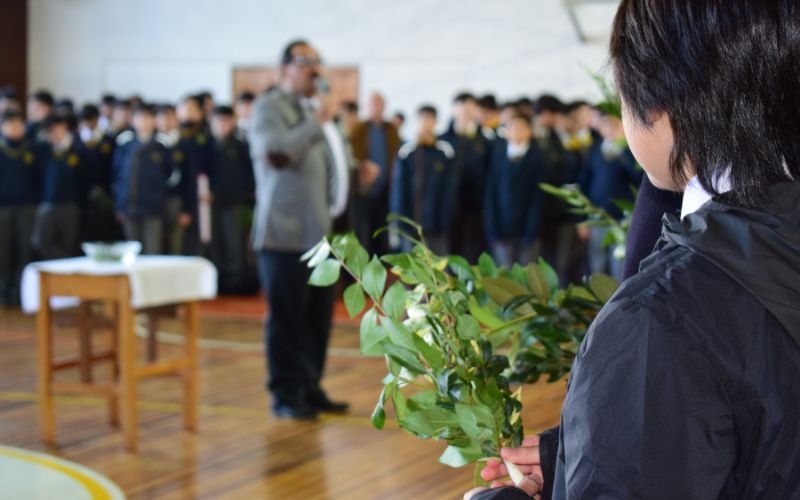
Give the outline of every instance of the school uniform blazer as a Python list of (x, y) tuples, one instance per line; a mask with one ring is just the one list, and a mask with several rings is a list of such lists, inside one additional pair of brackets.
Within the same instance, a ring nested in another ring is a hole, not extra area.
[(256, 184), (256, 204), (252, 234), (252, 245), (255, 250), (304, 251), (316, 244), (331, 228), (328, 197), (328, 164), (332, 159), (321, 127), (313, 117), (302, 109), (298, 96), (281, 89), (276, 89), (270, 92), (262, 94), (255, 100), (248, 136)]

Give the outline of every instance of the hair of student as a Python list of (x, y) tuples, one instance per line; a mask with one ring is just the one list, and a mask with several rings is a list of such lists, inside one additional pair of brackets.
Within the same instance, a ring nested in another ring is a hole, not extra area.
[(188, 95), (183, 98), (183, 102), (187, 102), (191, 101), (195, 103), (201, 110), (203, 109), (204, 99), (200, 94), (191, 94), (189, 95)]
[(510, 117), (511, 122), (512, 121), (517, 121), (524, 122), (528, 128), (532, 128), (532, 125), (530, 117), (525, 114), (518, 112), (514, 112)]
[(437, 111), (436, 109), (433, 105), (427, 104), (420, 106), (417, 111), (417, 114), (430, 114), (434, 116), (435, 118), (437, 115)]
[(116, 96), (112, 94), (104, 94), (101, 98), (101, 104), (109, 106), (113, 106), (116, 104), (117, 100)]
[(477, 102), (475, 97), (472, 93), (466, 92), (459, 92), (454, 98), (453, 102), (456, 103), (462, 103), (468, 101), (475, 101)]
[(53, 96), (49, 91), (43, 90), (39, 90), (35, 92), (30, 96), (31, 100), (44, 104), (50, 107), (54, 106), (55, 100)]
[(247, 91), (242, 91), (237, 98), (237, 102), (244, 102), (248, 103), (254, 101), (255, 99), (255, 95), (253, 92)]
[(157, 113), (175, 112), (175, 106), (169, 103), (165, 103), (158, 106)]
[(304, 46), (308, 46), (310, 45), (306, 40), (302, 39), (298, 39), (292, 41), (287, 44), (282, 53), (281, 61), (281, 65), (285, 66), (291, 63), (293, 58), (293, 52), (296, 47)]
[(492, 94), (487, 94), (480, 98), (477, 102), (479, 106), (484, 109), (495, 110), (498, 108), (497, 98)]
[(154, 105), (147, 103), (143, 102), (139, 105), (133, 109), (133, 114), (147, 114), (155, 117), (156, 112), (156, 108)]
[(68, 110), (69, 111), (73, 111), (75, 106), (74, 107), (74, 102), (69, 98), (62, 98), (55, 103), (55, 107)]
[(225, 105), (217, 105), (213, 110), (213, 116), (218, 116), (233, 117), (234, 113), (233, 109), (229, 106)]
[(99, 111), (97, 107), (93, 104), (86, 104), (81, 108), (80, 115), (80, 120), (86, 120), (95, 119), (99, 117)]
[(535, 112), (537, 115), (543, 112), (550, 112), (560, 114), (565, 112), (565, 106), (561, 100), (555, 96), (550, 94), (542, 94), (537, 100), (535, 106)]
[(786, 0), (761, 0), (757, 2), (742, 0), (623, 0), (615, 17), (610, 44), (610, 59), (618, 89), (630, 116), (647, 127), (663, 112), (668, 118), (675, 139), (669, 161), (672, 177), (679, 186), (686, 181), (685, 165), (692, 164), (704, 189), (716, 195), (716, 179), (728, 174), (731, 190), (724, 198), (730, 203), (750, 207), (760, 206), (765, 200), (766, 190), (775, 183), (800, 178), (800, 112), (800, 3)]
[(402, 112), (399, 111), (394, 113), (393, 117), (402, 121), (405, 121), (405, 114)]
[(0, 116), (0, 123), (4, 123), (8, 121), (16, 119), (24, 121), (24, 116), (21, 111), (14, 109), (6, 109)]

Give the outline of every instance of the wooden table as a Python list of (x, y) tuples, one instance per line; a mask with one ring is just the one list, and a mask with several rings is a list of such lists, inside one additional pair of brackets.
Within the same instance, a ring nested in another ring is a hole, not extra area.
[[(140, 257), (134, 265), (110, 267), (80, 259), (69, 259), (30, 264), (23, 281), (23, 308), (27, 310), (38, 306), (37, 329), (38, 357), (38, 390), (43, 441), (55, 444), (54, 393), (97, 395), (108, 397), (109, 423), (121, 425), (126, 447), (135, 452), (138, 442), (137, 384), (143, 378), (170, 374), (182, 377), (184, 389), (183, 420), (185, 429), (193, 431), (197, 428), (198, 380), (198, 300), (214, 297), (216, 290), (216, 270), (205, 259), (170, 257)], [(78, 356), (53, 358), (54, 304), (53, 297), (68, 297), (79, 302), (78, 327), (85, 330), (91, 301), (99, 301), (111, 307), (113, 332), (111, 348), (101, 352), (93, 351), (89, 335), (82, 335)], [(165, 361), (148, 362), (141, 365), (137, 364), (137, 344), (134, 329), (134, 313), (168, 305), (180, 308), (184, 313), (185, 348), (182, 356)], [(111, 383), (96, 383), (91, 380), (91, 369), (95, 362), (110, 360), (113, 366)], [(54, 381), (54, 372), (77, 366), (81, 368), (80, 382)], [(31, 301), (32, 278), (30, 273), (38, 274), (38, 301)], [(181, 280), (180, 285), (165, 291), (176, 280)], [(164, 287), (158, 287), (158, 279), (164, 280)], [(152, 291), (147, 293), (148, 285)]]

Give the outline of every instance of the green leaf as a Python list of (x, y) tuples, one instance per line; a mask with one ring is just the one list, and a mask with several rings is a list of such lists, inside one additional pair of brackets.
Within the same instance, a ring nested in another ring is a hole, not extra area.
[(374, 307), (366, 313), (362, 319), (360, 327), (360, 344), (361, 352), (366, 355), (384, 355), (385, 351), (381, 343), (387, 336), (383, 328), (377, 324), (377, 314)]
[(475, 462), (484, 457), (480, 445), (475, 444), (466, 448), (456, 447), (452, 445), (448, 446), (444, 453), (439, 457), (439, 462), (445, 465), (456, 468)]
[(425, 368), (418, 358), (414, 350), (403, 347), (394, 344), (386, 343), (383, 346), (385, 352), (389, 359), (413, 374), (418, 375), (426, 374)]
[(478, 267), (480, 272), (482, 276), (487, 277), (492, 277), (497, 275), (497, 266), (492, 258), (488, 253), (485, 252), (480, 255), (478, 262)]
[(559, 288), (559, 278), (557, 274), (551, 265), (544, 260), (545, 259), (540, 258), (538, 264), (543, 272), (546, 279), (547, 284), (552, 294)]
[(369, 256), (366, 250), (358, 244), (358, 245), (346, 254), (344, 259), (347, 266), (357, 278), (361, 278), (363, 272), (369, 261)]
[(477, 320), (473, 317), (469, 315), (461, 315), (457, 317), (456, 326), (456, 330), (459, 336), (464, 339), (474, 339), (476, 340), (482, 338), (480, 326)]
[(373, 256), (369, 263), (365, 267), (362, 278), (364, 288), (371, 297), (378, 300), (382, 297), (385, 285), (387, 274), (386, 270), (380, 260), (375, 256)]
[(387, 390), (385, 386), (382, 390), (378, 401), (371, 416), (371, 422), (373, 427), (380, 430), (384, 428), (386, 415), (384, 405), (385, 407), (386, 395)]
[(395, 282), (386, 292), (382, 301), (382, 308), (389, 317), (395, 319), (399, 319), (403, 317), (405, 313), (406, 291), (401, 282)]
[(612, 296), (619, 286), (618, 282), (609, 276), (599, 273), (593, 273), (588, 280), (588, 287), (604, 304)]
[(310, 277), (309, 282), (312, 285), (322, 287), (329, 286), (333, 284), (339, 279), (341, 264), (338, 260), (332, 259), (326, 259), (315, 267)]
[(545, 273), (541, 267), (535, 264), (531, 263), (526, 266), (526, 272), (528, 280), (528, 286), (532, 294), (542, 301), (545, 302), (550, 298), (550, 288)]
[[(482, 279), (481, 284), (489, 296), (496, 302), (502, 305), (519, 296), (525, 295), (529, 295), (528, 290), (516, 282), (508, 278), (502, 277), (490, 277)], [(534, 311), (532, 307), (526, 303), (515, 308), (516, 312), (525, 315), (532, 314)]]
[(356, 283), (353, 283), (346, 288), (343, 295), (344, 304), (351, 318), (355, 317), (364, 309), (366, 301), (365, 296), (360, 284)]
[(384, 317), (380, 320), (385, 330), (388, 334), (389, 340), (392, 344), (405, 348), (412, 352), (416, 351), (416, 346), (413, 341), (413, 335), (409, 329), (401, 322), (389, 317)]
[(469, 312), (482, 324), (492, 329), (499, 328), (505, 324), (505, 321), (504, 321), (487, 308), (479, 305), (477, 299), (473, 296), (469, 296)]
[(471, 280), (475, 280), (476, 278), (471, 266), (465, 258), (457, 255), (450, 255), (448, 258), (448, 264), (456, 275), (458, 279), (462, 281)]
[(416, 349), (420, 355), (433, 370), (438, 372), (445, 366), (445, 359), (444, 355), (440, 349), (429, 344), (418, 334), (412, 334), (412, 338)]

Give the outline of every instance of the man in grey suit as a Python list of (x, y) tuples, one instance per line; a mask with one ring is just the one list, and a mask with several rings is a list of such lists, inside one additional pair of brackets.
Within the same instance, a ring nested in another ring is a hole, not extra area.
[(256, 205), (252, 236), (253, 246), (258, 255), (259, 276), (269, 305), (269, 314), (265, 327), (265, 342), (267, 347), (268, 387), (272, 394), (272, 411), (278, 418), (313, 419), (320, 412), (345, 412), (348, 404), (330, 401), (320, 386), (330, 332), (333, 301), (333, 289), (308, 286), (310, 270), (300, 259), (302, 254), (317, 243), (331, 228), (329, 205), (329, 178), (333, 158), (326, 141), (322, 125), (332, 117), (326, 96), (318, 94), (316, 82), (320, 75), (320, 59), (316, 50), (306, 41), (299, 40), (289, 44), (283, 52), (280, 86), (258, 97), (254, 103), (248, 135), (256, 182)]

